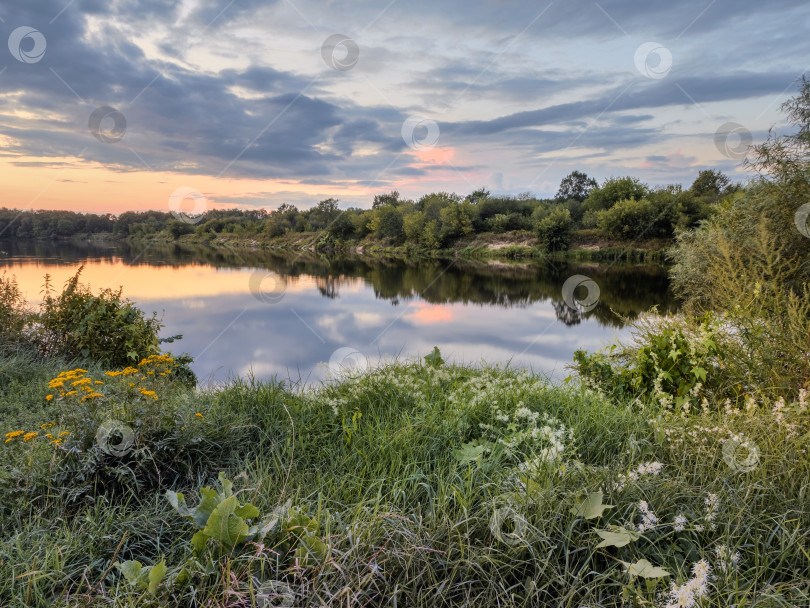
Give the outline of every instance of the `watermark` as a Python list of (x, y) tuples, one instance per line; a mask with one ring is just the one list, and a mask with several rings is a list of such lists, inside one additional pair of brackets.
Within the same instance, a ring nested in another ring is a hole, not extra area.
[(32, 64), (40, 61), (44, 57), (47, 45), (45, 36), (33, 27), (25, 26), (20, 26), (11, 32), (8, 39), (8, 47), (11, 54), (14, 58), (23, 63)]
[(339, 71), (347, 71), (353, 68), (358, 62), (360, 51), (356, 42), (349, 37), (341, 34), (335, 34), (328, 37), (321, 46), (321, 55), (325, 63), (330, 67)]
[(283, 298), (286, 291), (286, 284), (278, 274), (268, 270), (261, 269), (253, 272), (250, 277), (249, 282), (250, 291), (258, 301), (269, 304), (274, 304), (280, 302)]
[(96, 435), (96, 442), (103, 451), (108, 454), (117, 457), (122, 457), (130, 452), (134, 443), (134, 431), (127, 425), (122, 422), (115, 420), (107, 420), (99, 426)]
[(673, 58), (669, 49), (656, 42), (648, 42), (639, 46), (636, 51), (634, 57), (635, 67), (640, 74), (648, 78), (655, 79), (662, 79), (667, 76), (671, 69), (673, 64)]
[[(126, 131), (127, 124), (126, 119), (122, 113), (115, 109), (109, 106), (101, 106), (91, 113), (88, 122), (88, 127), (92, 135), (99, 141), (103, 143), (116, 143), (122, 139)], [(105, 120), (113, 122), (112, 128), (102, 128), (102, 124)]]
[(283, 607), (286, 608), (294, 606), (295, 594), (290, 586), (280, 581), (270, 580), (256, 584), (255, 601), (255, 606), (259, 608)]
[[(562, 289), (562, 296), (565, 303), (570, 309), (582, 312), (588, 312), (597, 306), (600, 296), (600, 289), (596, 282), (584, 275), (573, 275), (564, 282)], [(582, 288), (586, 290), (585, 296), (579, 299), (576, 294), (578, 288)]]
[(758, 465), (760, 460), (759, 455), (759, 449), (756, 443), (752, 440), (747, 439), (743, 436), (727, 439), (723, 444), (722, 451), (723, 459), (729, 467), (734, 471), (743, 473), (753, 471)]
[(403, 123), (401, 130), (402, 138), (409, 147), (415, 150), (425, 150), (432, 149), (438, 142), (440, 134), (440, 130), (438, 124), (433, 120), (421, 115), (410, 115)]
[[(170, 196), (168, 202), (168, 207), (171, 213), (176, 219), (186, 223), (193, 224), (200, 222), (203, 218), (208, 206), (207, 198), (203, 194), (197, 190), (189, 187), (182, 187), (175, 190)], [(193, 200), (193, 207), (190, 213), (183, 211), (182, 206), (185, 200)]]
[(369, 368), (368, 358), (357, 350), (350, 347), (342, 347), (334, 351), (329, 360), (328, 368), (333, 375), (352, 374), (365, 371)]
[(731, 159), (741, 159), (745, 157), (748, 150), (753, 141), (753, 137), (751, 133), (747, 128), (740, 124), (735, 122), (728, 122), (721, 125), (717, 130), (714, 137), (715, 145), (721, 154)]
[(508, 504), (495, 508), (490, 518), (489, 525), (490, 529), (493, 534), (500, 542), (513, 546), (526, 542), (526, 535), (528, 523), (524, 517)]
[(810, 238), (810, 203), (806, 203), (797, 210), (794, 217), (795, 224), (800, 233), (804, 236)]

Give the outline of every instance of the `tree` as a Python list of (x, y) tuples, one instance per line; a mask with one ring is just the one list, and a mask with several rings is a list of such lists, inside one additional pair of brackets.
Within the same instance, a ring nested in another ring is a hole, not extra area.
[(578, 171), (574, 171), (562, 179), (556, 197), (557, 200), (561, 202), (573, 199), (582, 202), (588, 197), (592, 189), (598, 186), (597, 181), (583, 172)]
[(169, 221), (168, 230), (174, 239), (176, 239), (183, 235), (190, 234), (194, 232), (194, 226), (186, 222), (178, 221), (179, 220), (174, 220), (170, 222)]
[(467, 201), (474, 205), (488, 198), (490, 194), (490, 191), (483, 187), (474, 191), (467, 196)]
[(400, 192), (394, 190), (389, 193), (376, 195), (373, 200), (372, 209), (379, 209), (379, 208), (387, 205), (396, 206), (400, 203)]
[(730, 178), (718, 170), (702, 170), (690, 188), (693, 194), (700, 197), (707, 195), (716, 199), (722, 194), (728, 192), (731, 182)]
[(423, 212), (417, 211), (404, 216), (403, 227), (406, 238), (410, 242), (418, 242), (424, 230), (425, 222), (425, 218)]
[(343, 212), (330, 222), (326, 230), (329, 235), (336, 239), (345, 240), (351, 238), (355, 231), (355, 226), (349, 212)]
[(385, 205), (375, 211), (376, 216), (372, 222), (376, 235), (380, 238), (390, 238), (396, 240), (401, 240), (404, 235), (403, 226), (403, 217), (399, 210), (395, 207), (390, 205)]
[(629, 177), (615, 178), (607, 179), (602, 186), (593, 188), (584, 202), (583, 207), (585, 211), (598, 211), (608, 209), (620, 201), (631, 199), (639, 200), (645, 197), (649, 190), (646, 185), (640, 183), (638, 178)]
[(443, 233), (443, 238), (455, 238), (470, 235), (473, 231), (472, 219), (473, 215), (472, 206), (468, 203), (453, 203), (442, 209), (440, 213)]

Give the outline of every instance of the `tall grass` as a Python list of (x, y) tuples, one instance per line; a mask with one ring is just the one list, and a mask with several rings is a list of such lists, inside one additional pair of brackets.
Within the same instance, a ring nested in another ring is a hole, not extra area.
[[(177, 416), (200, 414), (202, 450), (183, 445), (173, 462), (142, 456), (160, 472), (149, 483), (112, 493), (104, 483), (92, 486), (78, 504), (61, 502), (61, 488), (47, 485), (55, 470), (70, 463), (72, 442), (53, 449), (17, 439), (2, 445), (0, 580), (0, 604), (14, 606), (577, 606), (665, 605), (669, 581), (685, 582), (694, 563), (706, 558), (714, 573), (704, 605), (797, 606), (810, 603), (810, 559), (808, 553), (810, 462), (807, 455), (808, 411), (805, 402), (787, 403), (775, 413), (762, 407), (734, 412), (719, 408), (664, 419), (659, 405), (615, 401), (582, 386), (552, 387), (541, 379), (512, 370), (401, 363), (305, 391), (274, 382), (241, 379), (215, 391), (199, 392), (164, 377), (154, 383), (161, 411)], [(327, 558), (311, 563), (282, 559), (279, 543), (249, 543), (195, 569), (188, 544), (194, 529), (165, 500), (165, 490), (182, 491), (196, 505), (199, 487), (210, 484), (221, 470), (232, 480), (240, 501), (253, 503), (263, 515), (288, 502), (319, 523), (318, 535), (329, 547)], [(59, 364), (0, 360), (0, 387), (7, 431), (68, 419), (64, 401), (44, 400)], [(135, 559), (147, 566), (164, 559), (169, 572), (154, 593), (130, 585), (115, 564)], [(642, 522), (642, 500), (658, 521), (627, 546), (598, 548), (598, 531), (617, 526), (636, 531)], [(758, 446), (758, 463), (745, 473), (722, 453), (724, 443), (741, 433)], [(623, 565), (645, 559), (670, 575), (649, 581), (628, 575)], [(578, 501), (601, 490), (607, 509), (598, 517), (576, 516)], [(91, 475), (134, 466), (131, 455), (116, 458), (105, 453)], [(137, 428), (136, 437), (152, 437), (161, 424), (154, 413)], [(120, 398), (99, 400), (98, 409), (121, 416)], [(716, 557), (719, 546), (740, 557), (737, 564)], [(672, 525), (679, 514), (687, 519), (681, 531)], [(181, 568), (190, 569), (190, 580), (179, 584)], [(717, 507), (706, 507), (709, 494), (717, 495)], [(100, 368), (87, 370), (93, 378), (104, 373)], [(636, 473), (645, 462), (657, 465)]]

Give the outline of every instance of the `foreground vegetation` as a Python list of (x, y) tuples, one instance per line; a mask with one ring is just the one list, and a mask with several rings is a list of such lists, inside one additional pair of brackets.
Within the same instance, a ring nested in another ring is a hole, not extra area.
[(684, 298), (685, 312), (674, 316), (650, 315), (637, 321), (633, 340), (598, 353), (577, 352), (573, 379), (559, 387), (522, 370), (448, 365), (438, 348), (423, 358), (358, 373), (337, 369), (335, 379), (315, 388), (244, 378), (215, 389), (198, 390), (185, 362), (159, 350), (158, 327), (116, 292), (90, 293), (75, 281), (48, 297), (40, 312), (29, 312), (10, 278), (0, 280), (0, 411), (4, 425), (0, 474), (0, 604), (14, 606), (487, 606), (790, 607), (810, 605), (810, 454), (810, 231), (798, 221), (810, 193), (810, 82), (787, 108), (800, 133), (767, 142), (756, 151), (761, 178), (721, 203), (712, 217), (678, 238), (672, 282)]
[(810, 416), (806, 392), (793, 403), (752, 396), (726, 407), (714, 403), (690, 416), (667, 415), (661, 406), (621, 403), (587, 387), (556, 388), (522, 371), (445, 366), (434, 357), (423, 363), (404, 363), (346, 379), (312, 392), (293, 391), (275, 382), (237, 381), (216, 391), (200, 393), (172, 380), (173, 360), (153, 357), (128, 368), (67, 370), (54, 360), (37, 364), (20, 356), (0, 361), (5, 436), (0, 517), (6, 538), (0, 549), (0, 596), (5, 606), (139, 605), (249, 606), (386, 605), (531, 605), (652, 605), (675, 586), (696, 585), (692, 565), (708, 569), (702, 587), (693, 589), (712, 605), (798, 606), (810, 601), (810, 557), (806, 552), (810, 459), (806, 453)]

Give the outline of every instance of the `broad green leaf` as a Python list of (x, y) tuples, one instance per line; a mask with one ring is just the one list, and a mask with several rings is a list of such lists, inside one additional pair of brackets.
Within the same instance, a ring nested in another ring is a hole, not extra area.
[(220, 484), (223, 490), (222, 494), (222, 498), (227, 498), (233, 495), (232, 486), (233, 488), (233, 483), (225, 477), (224, 472), (219, 472), (218, 479)]
[(569, 511), (576, 517), (583, 517), (586, 519), (593, 519), (601, 516), (606, 509), (613, 508), (613, 505), (608, 505), (602, 504), (603, 493), (600, 489), (600, 491), (589, 493), (585, 499), (578, 501), (577, 505)]
[(164, 558), (160, 562), (152, 566), (149, 570), (148, 577), (149, 581), (148, 586), (148, 591), (153, 594), (156, 592), (157, 588), (164, 578), (167, 572), (167, 569)]
[(221, 497), (214, 489), (207, 487), (200, 488), (201, 498), (201, 502), (193, 511), (193, 521), (200, 527), (205, 527), (211, 515), (221, 501)]
[(696, 378), (700, 378), (703, 381), (705, 381), (707, 376), (707, 372), (704, 368), (696, 366), (691, 369), (693, 374), (694, 374)]
[(190, 543), (192, 547), (194, 553), (199, 556), (204, 552), (209, 538), (203, 530), (198, 530), (192, 537)]
[(464, 464), (471, 462), (480, 462), (484, 455), (487, 449), (486, 446), (472, 442), (462, 444), (461, 449), (454, 450), (454, 456), (459, 463)]
[(311, 518), (305, 514), (295, 511), (291, 511), (288, 521), (286, 523), (286, 527), (288, 531), (302, 534), (300, 533), (316, 534), (319, 528), (318, 523), (315, 519)]
[(168, 501), (173, 508), (177, 511), (180, 516), (193, 520), (193, 512), (188, 508), (183, 494), (167, 490), (166, 495)]
[(142, 564), (136, 560), (129, 560), (119, 564), (118, 567), (129, 584), (133, 586), (141, 587), (145, 585), (147, 572), (142, 568)]
[(439, 367), (445, 363), (441, 356), (439, 348), (436, 345), (431, 353), (425, 356), (424, 359), (428, 365), (435, 367)]
[(653, 566), (646, 558), (632, 563), (622, 561), (622, 564), (625, 566), (626, 572), (632, 576), (639, 576), (646, 579), (661, 578), (661, 577), (670, 576), (669, 572), (659, 567)]
[(327, 559), (329, 551), (328, 546), (322, 541), (318, 537), (305, 534), (301, 538), (295, 552), (295, 556), (301, 565), (308, 566), (323, 562)]
[(250, 503), (246, 503), (245, 505), (241, 506), (234, 510), (234, 513), (238, 516), (247, 519), (251, 518), (258, 517), (260, 513), (256, 507)]
[(622, 547), (640, 538), (640, 534), (634, 531), (618, 526), (611, 526), (611, 530), (597, 530), (596, 532), (603, 540), (595, 548), (599, 548), (611, 546), (614, 547)]
[(248, 526), (242, 518), (234, 514), (237, 504), (237, 497), (232, 496), (220, 502), (211, 514), (203, 531), (207, 535), (219, 541), (228, 548), (233, 547), (248, 536)]

